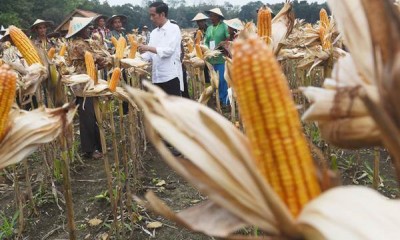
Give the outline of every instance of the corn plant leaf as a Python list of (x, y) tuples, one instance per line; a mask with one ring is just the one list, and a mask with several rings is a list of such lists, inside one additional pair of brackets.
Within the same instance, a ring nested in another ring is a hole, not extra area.
[(41, 108), (31, 111), (27, 111), (21, 110), (15, 107), (10, 111), (9, 120), (9, 129), (5, 137), (0, 143), (0, 169), (12, 164), (20, 162), (33, 152), (42, 144), (50, 142), (55, 139), (58, 135), (62, 133), (66, 126), (71, 123), (74, 115), (76, 111), (76, 107), (70, 105), (66, 105), (62, 108), (50, 109)]
[[(293, 231), (293, 220), (290, 214), (278, 197), (260, 175), (253, 162), (247, 138), (226, 119), (221, 115), (202, 105), (193, 101), (183, 99), (178, 97), (168, 96), (158, 88), (145, 82), (143, 83), (152, 93), (146, 93), (140, 90), (128, 88), (128, 91), (135, 100), (144, 110), (147, 121), (146, 127), (150, 139), (167, 162), (178, 172), (202, 192), (209, 196), (212, 201), (225, 208), (233, 214), (243, 219), (250, 224), (255, 225), (268, 232), (276, 235), (278, 223), (285, 223), (286, 230)], [(185, 161), (179, 161), (168, 151), (158, 134), (189, 159)]]
[(271, 42), (275, 55), (279, 55), (278, 54), (280, 50), (282, 41), (290, 34), (293, 29), (294, 23), (294, 17), (293, 8), (291, 4), (292, 3), (286, 2), (283, 7), (278, 13), (272, 20), (272, 31), (271, 36), (272, 40)]
[(347, 47), (352, 55), (357, 68), (366, 81), (371, 84), (375, 82), (374, 78), (375, 74), (374, 63), (373, 50), (372, 45), (371, 36), (367, 19), (361, 0), (354, 0), (350, 1), (342, 0), (328, 0), (328, 4), (336, 20), (338, 29), (342, 34)]
[(147, 192), (146, 197), (150, 204), (149, 207), (160, 214), (177, 223), (193, 231), (205, 233), (211, 236), (226, 237), (233, 233), (248, 225), (243, 220), (233, 215), (225, 209), (220, 207), (211, 201), (206, 201), (195, 206), (176, 213), (166, 206), (164, 202), (155, 196), (154, 192)]

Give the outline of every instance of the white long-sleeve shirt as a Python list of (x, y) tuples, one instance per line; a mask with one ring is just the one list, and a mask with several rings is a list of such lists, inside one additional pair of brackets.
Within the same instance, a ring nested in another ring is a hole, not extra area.
[[(181, 33), (177, 24), (173, 24), (169, 20), (160, 28), (156, 28), (151, 32), (150, 36), (150, 40), (148, 45), (156, 48), (157, 54), (149, 52), (146, 52), (141, 55), (144, 59), (148, 61), (152, 61), (152, 83), (161, 83), (169, 81), (177, 77), (181, 78), (182, 69), (180, 59), (176, 57), (181, 54)], [(183, 82), (180, 78), (181, 86)]]

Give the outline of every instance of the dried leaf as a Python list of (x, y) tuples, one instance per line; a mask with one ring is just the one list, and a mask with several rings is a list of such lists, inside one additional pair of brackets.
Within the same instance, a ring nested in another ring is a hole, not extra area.
[(164, 225), (160, 222), (156, 221), (157, 222), (152, 222), (148, 223), (146, 227), (150, 229), (155, 229), (160, 228)]
[(164, 186), (166, 184), (165, 180), (161, 180), (157, 182), (156, 185), (157, 186)]
[(61, 108), (51, 109), (41, 108), (28, 112), (14, 107), (10, 112), (10, 129), (4, 138), (0, 143), (0, 169), (19, 162), (32, 153), (42, 144), (47, 143), (52, 141), (61, 134), (68, 124), (70, 124), (76, 111), (76, 107), (72, 105), (66, 105)]
[(97, 226), (103, 222), (103, 221), (97, 218), (92, 218), (94, 219), (90, 219), (88, 222), (91, 227), (93, 227)]

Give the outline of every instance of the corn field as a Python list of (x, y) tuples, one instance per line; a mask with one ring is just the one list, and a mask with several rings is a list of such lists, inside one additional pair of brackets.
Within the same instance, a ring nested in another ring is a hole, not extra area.
[[(319, 23), (312, 25), (296, 18), (289, 0), (273, 18), (267, 5), (259, 9), (257, 23), (244, 23), (234, 40), (223, 46), (226, 52), (224, 80), (208, 61), (222, 53), (206, 46), (202, 32), (182, 31), (183, 58), (190, 98), (170, 96), (151, 83), (151, 64), (142, 59), (138, 49), (144, 40), (136, 33), (110, 41), (113, 51), (102, 51), (103, 44), (94, 38), (86, 41), (93, 51), (84, 51), (81, 66), (71, 62), (73, 41), (59, 37), (56, 45), (47, 51), (37, 48), (20, 28), (11, 25), (7, 31), (10, 41), (3, 42), (3, 54), (0, 60), (0, 214), (0, 239), (323, 239), (393, 239), (398, 237), (400, 160), (399, 150), (398, 63), (400, 13), (398, 4), (391, 1), (328, 0), (333, 16), (321, 9)], [(82, 136), (76, 97), (93, 102), (93, 114), (98, 128), (101, 150), (99, 159), (84, 158), (79, 148)], [(229, 107), (223, 106), (219, 95), (221, 80), (228, 83)], [(104, 54), (104, 69), (97, 64), (99, 53)]]

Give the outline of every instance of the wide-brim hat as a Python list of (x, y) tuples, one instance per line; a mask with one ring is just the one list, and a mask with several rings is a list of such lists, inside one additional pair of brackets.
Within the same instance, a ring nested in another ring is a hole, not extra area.
[(69, 24), (69, 27), (67, 35), (64, 37), (69, 38), (73, 36), (85, 28), (93, 21), (93, 17), (73, 17)]
[(39, 25), (44, 24), (48, 27), (50, 27), (54, 25), (55, 24), (51, 21), (46, 21), (41, 19), (37, 19), (32, 25), (30, 28), (32, 30), (33, 30)]
[(227, 20), (222, 21), (227, 25), (227, 26), (240, 31), (244, 29), (244, 25), (240, 19), (236, 18), (233, 19)]
[(214, 8), (212, 9), (204, 12), (209, 15), (211, 13), (217, 14), (218, 15), (223, 18), (224, 18), (224, 16), (221, 11), (220, 8)]
[(197, 21), (206, 20), (210, 18), (205, 15), (206, 14), (201, 13), (199, 13), (190, 21)]
[(119, 18), (120, 18), (122, 23), (125, 23), (127, 21), (127, 17), (124, 15), (114, 15), (108, 19), (106, 23), (107, 26), (111, 26), (111, 25), (114, 20), (114, 19)]
[(107, 21), (108, 17), (104, 15), (99, 15), (95, 17), (94, 16), (93, 23), (96, 24), (97, 24), (97, 21), (102, 18), (106, 21)]

